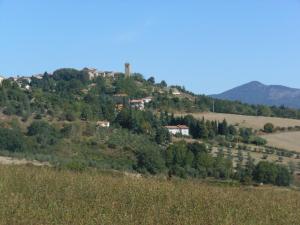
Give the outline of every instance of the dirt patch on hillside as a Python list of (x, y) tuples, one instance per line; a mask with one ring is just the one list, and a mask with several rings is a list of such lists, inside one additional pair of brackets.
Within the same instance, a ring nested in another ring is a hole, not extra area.
[(52, 166), (47, 162), (41, 162), (34, 160), (19, 159), (8, 157), (0, 156), (0, 164), (5, 165), (25, 165), (30, 164), (36, 166)]

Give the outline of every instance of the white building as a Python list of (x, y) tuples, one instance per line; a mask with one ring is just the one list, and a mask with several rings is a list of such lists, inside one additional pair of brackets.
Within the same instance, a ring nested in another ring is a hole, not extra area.
[(150, 103), (151, 102), (153, 98), (151, 97), (147, 97), (142, 99), (144, 102), (145, 103)]
[(145, 106), (144, 101), (143, 99), (134, 99), (129, 101), (131, 107), (138, 110), (144, 110)]
[(43, 79), (44, 75), (42, 74), (38, 74), (31, 76), (33, 77), (40, 80)]
[(91, 80), (97, 77), (98, 76), (98, 72), (97, 69), (91, 68), (84, 68), (83, 71), (87, 73), (90, 80)]
[(175, 126), (165, 126), (165, 128), (167, 128), (170, 133), (174, 135), (176, 134), (180, 134), (185, 136), (189, 136), (189, 127), (188, 127), (184, 125), (177, 125)]
[(5, 78), (1, 76), (0, 77), (0, 86)]
[(106, 128), (110, 127), (110, 122), (108, 121), (97, 121), (97, 123), (96, 123), (98, 127)]
[(135, 109), (142, 110), (144, 110), (145, 106), (146, 103), (150, 103), (152, 101), (152, 97), (144, 97), (146, 98), (137, 99), (133, 99), (129, 101), (131, 107)]
[(171, 90), (173, 95), (180, 95), (181, 93), (177, 90), (179, 89), (173, 88)]
[(90, 80), (91, 80), (97, 77), (114, 77), (115, 75), (116, 74), (112, 71), (98, 71), (97, 69), (93, 68), (84, 68), (83, 71), (87, 73)]

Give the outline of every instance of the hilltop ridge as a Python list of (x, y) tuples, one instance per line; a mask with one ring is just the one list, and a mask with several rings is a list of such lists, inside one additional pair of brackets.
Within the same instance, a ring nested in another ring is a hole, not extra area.
[(257, 81), (253, 81), (237, 87), (224, 92), (220, 94), (211, 95), (211, 97), (228, 100), (239, 101), (246, 103), (253, 104), (259, 104), (273, 106), (283, 106), (293, 108), (300, 108), (300, 89), (292, 88), (281, 85), (266, 85)]

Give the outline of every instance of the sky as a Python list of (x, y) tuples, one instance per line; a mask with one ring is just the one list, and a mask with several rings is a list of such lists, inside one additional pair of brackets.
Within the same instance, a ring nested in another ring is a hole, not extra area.
[(196, 0), (152, 0), (146, 1), (134, 0), (0, 0), (0, 74), (5, 76), (24, 75), (29, 75), (53, 71), (59, 68), (75, 68), (92, 67), (104, 70), (123, 71), (124, 63), (131, 62), (133, 72), (140, 72), (147, 78), (153, 75), (158, 83), (163, 79), (169, 84), (176, 84), (200, 94), (210, 94), (219, 93), (244, 83), (255, 80), (268, 84), (280, 84), (300, 89), (300, 0), (253, 0), (249, 1), (237, 0), (212, 0), (208, 1)]

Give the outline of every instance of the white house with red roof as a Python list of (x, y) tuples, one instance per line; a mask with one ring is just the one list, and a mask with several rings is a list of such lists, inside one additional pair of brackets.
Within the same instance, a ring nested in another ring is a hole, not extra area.
[(137, 99), (133, 99), (129, 101), (132, 108), (140, 110), (144, 110), (145, 106), (145, 104), (146, 104), (152, 101), (152, 97), (145, 97), (147, 98)]
[(130, 99), (130, 104), (132, 108), (139, 110), (144, 110), (145, 106), (143, 99), (132, 99), (131, 101)]
[(174, 135), (176, 134), (180, 134), (185, 136), (189, 136), (189, 127), (185, 125), (178, 125), (174, 126), (165, 126), (165, 128), (167, 128), (170, 133)]

